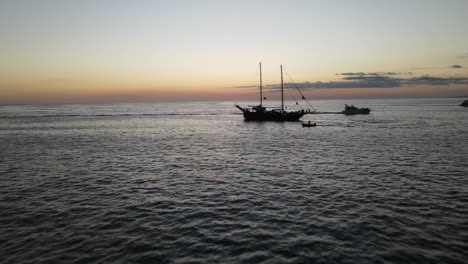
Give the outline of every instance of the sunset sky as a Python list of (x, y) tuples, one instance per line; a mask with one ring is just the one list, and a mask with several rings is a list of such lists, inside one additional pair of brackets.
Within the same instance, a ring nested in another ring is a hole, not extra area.
[[(258, 69), (258, 62), (262, 62), (267, 93), (274, 97), (276, 85), (280, 82), (279, 69), (280, 63), (311, 99), (410, 97), (444, 97), (468, 95), (468, 1), (343, 1), (194, 1), (58, 1), (35, 1), (1, 0), (0, 8), (0, 104), (29, 103), (73, 103), (220, 100), (249, 100), (257, 97)], [(286, 74), (284, 82), (291, 82)]]

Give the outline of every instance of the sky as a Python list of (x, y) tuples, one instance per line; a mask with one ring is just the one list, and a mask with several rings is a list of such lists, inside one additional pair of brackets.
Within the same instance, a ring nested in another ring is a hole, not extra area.
[(375, 0), (363, 1), (274, 1), (239, 0), (235, 1), (156, 1), (104, 1), (0, 0), (0, 104), (135, 102), (164, 101), (252, 100), (258, 97), (259, 62), (261, 62), (266, 95), (276, 100), (280, 75), (280, 64), (285, 68), (285, 83), (295, 82), (310, 99), (438, 97), (467, 96), (468, 90), (468, 1), (460, 0), (434, 1), (430, 0), (384, 1)]

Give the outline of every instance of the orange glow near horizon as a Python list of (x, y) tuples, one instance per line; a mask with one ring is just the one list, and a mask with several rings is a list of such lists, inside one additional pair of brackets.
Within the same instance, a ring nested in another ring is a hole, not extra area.
[[(319, 3), (300, 1), (294, 6), (279, 1), (267, 6), (258, 1), (229, 3), (221, 1), (196, 5), (177, 1), (143, 1), (101, 4), (90, 1), (63, 2), (54, 0), (34, 4), (17, 1), (0, 2), (0, 34), (2, 41), (0, 48), (0, 104), (43, 103), (74, 103), (213, 100), (255, 100), (258, 96), (255, 89), (233, 87), (258, 85), (258, 62), (262, 61), (264, 85), (279, 84), (279, 64), (285, 65), (284, 82), (290, 82), (288, 72), (297, 83), (335, 82), (346, 81), (341, 73), (360, 72), (368, 73), (391, 72), (388, 77), (406, 79), (418, 77), (462, 78), (437, 88), (430, 83), (424, 88), (407, 86), (410, 82), (397, 83), (395, 88), (354, 88), (338, 89), (330, 85), (325, 89), (311, 89), (306, 92), (313, 98), (334, 99), (356, 97), (392, 97), (459, 96), (468, 94), (468, 35), (466, 31), (468, 3), (462, 2), (452, 5), (441, 3), (425, 3), (423, 9), (418, 2), (407, 3), (404, 8), (392, 2), (372, 3)], [(400, 15), (395, 19), (395, 11)], [(427, 13), (432, 15), (428, 21)]]
[[(258, 82), (259, 74), (252, 67), (247, 69), (227, 70), (223, 68), (212, 70), (200, 70), (192, 72), (185, 70), (175, 74), (171, 72), (163, 72), (153, 73), (149, 70), (141, 71), (125, 71), (125, 73), (97, 71), (93, 74), (91, 70), (85, 73), (81, 72), (72, 73), (68, 72), (41, 73), (39, 69), (23, 75), (19, 73), (4, 76), (0, 82), (0, 103), (5, 104), (40, 103), (76, 103), (177, 101), (244, 100), (256, 100), (258, 96)], [(302, 91), (312, 99), (367, 98), (402, 97), (447, 97), (464, 95), (468, 94), (468, 85), (420, 86), (406, 86), (391, 88), (361, 88), (305, 89)], [(280, 79), (278, 69), (269, 66), (263, 73), (263, 82), (265, 86), (278, 83)], [(301, 82), (308, 80), (306, 70), (293, 77), (295, 81)], [(340, 77), (336, 75), (327, 75), (334, 78), (326, 80), (326, 75), (316, 76), (312, 78), (329, 81), (339, 81)], [(265, 94), (274, 98), (278, 97), (272, 90), (265, 89)], [(251, 86), (251, 88), (235, 88), (241, 86)], [(285, 82), (290, 82), (289, 78), (285, 75)]]
[[(62, 89), (56, 87), (40, 90), (29, 87), (23, 87), (22, 89), (6, 90), (2, 90), (2, 98), (7, 98), (7, 102), (1, 102), (10, 104), (61, 103), (101, 103), (124, 102), (154, 102), (177, 101), (253, 101), (258, 99), (258, 88), (228, 88), (224, 87), (214, 88), (181, 88), (175, 87), (163, 89), (161, 88), (143, 88), (137, 87), (129, 89), (124, 87), (118, 88), (94, 87), (97, 89)], [(395, 97), (399, 98), (406, 97), (410, 98), (415, 97), (444, 97), (459, 96), (464, 94), (468, 94), (468, 88), (460, 85), (451, 85), (447, 86), (408, 86), (393, 88), (353, 88), (331, 89), (307, 89), (302, 90), (309, 100), (337, 99), (356, 98), (390, 98)], [(268, 96), (268, 100), (279, 100), (279, 93), (270, 91), (265, 91), (264, 95)], [(289, 93), (285, 93), (286, 98), (290, 99)]]

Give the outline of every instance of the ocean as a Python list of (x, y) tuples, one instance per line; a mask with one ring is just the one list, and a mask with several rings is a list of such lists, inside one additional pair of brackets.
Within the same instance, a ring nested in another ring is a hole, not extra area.
[(297, 122), (246, 122), (232, 102), (221, 102), (0, 106), (0, 263), (467, 263), (468, 253), (468, 109), (458, 106), (462, 99), (384, 99), (376, 100), (311, 101), (316, 110), (335, 112), (343, 109), (345, 103), (372, 108), (371, 115), (346, 116), (335, 114), (306, 115), (303, 119), (318, 123), (316, 127), (304, 128)]

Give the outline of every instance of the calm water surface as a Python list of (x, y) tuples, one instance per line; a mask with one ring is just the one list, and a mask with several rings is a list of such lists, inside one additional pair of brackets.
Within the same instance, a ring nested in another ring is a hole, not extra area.
[(420, 99), (416, 100), (374, 100), (318, 101), (312, 103), (320, 111), (339, 111), (345, 102), (369, 107), (374, 110), (369, 116), (309, 115), (302, 119), (317, 122), (317, 127), (303, 129), (299, 123), (245, 122), (231, 102), (38, 106), (0, 106), (0, 263), (7, 263), (281, 263), (466, 263), (468, 256), (468, 109), (457, 106), (459, 99)]

